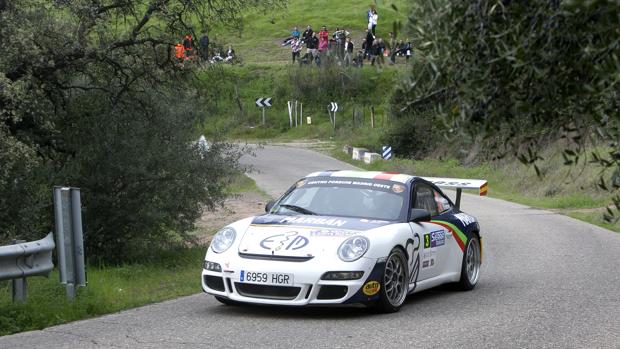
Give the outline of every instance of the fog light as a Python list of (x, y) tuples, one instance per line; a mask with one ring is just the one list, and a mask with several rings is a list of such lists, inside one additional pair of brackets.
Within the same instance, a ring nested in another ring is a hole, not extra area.
[(362, 277), (364, 273), (363, 271), (336, 271), (332, 272), (328, 272), (324, 274), (321, 278), (323, 280), (356, 280), (362, 278)]
[(217, 272), (221, 272), (222, 270), (220, 264), (213, 262), (212, 262), (205, 260), (203, 264), (203, 268), (207, 270)]

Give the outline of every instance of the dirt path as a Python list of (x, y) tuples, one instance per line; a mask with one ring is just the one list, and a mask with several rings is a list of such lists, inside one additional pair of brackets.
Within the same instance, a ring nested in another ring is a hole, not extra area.
[(196, 235), (199, 239), (200, 244), (209, 242), (212, 236), (220, 229), (228, 224), (240, 219), (264, 213), (264, 207), (268, 200), (265, 196), (255, 192), (244, 192), (233, 196), (226, 200), (224, 207), (219, 208), (212, 212), (205, 212), (201, 218), (196, 223)]

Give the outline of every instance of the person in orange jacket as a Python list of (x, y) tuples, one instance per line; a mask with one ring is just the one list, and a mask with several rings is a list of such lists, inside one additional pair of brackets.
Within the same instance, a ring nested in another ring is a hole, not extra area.
[(185, 55), (185, 49), (182, 43), (177, 43), (174, 48), (175, 50), (175, 56), (178, 60), (182, 61), (184, 59)]

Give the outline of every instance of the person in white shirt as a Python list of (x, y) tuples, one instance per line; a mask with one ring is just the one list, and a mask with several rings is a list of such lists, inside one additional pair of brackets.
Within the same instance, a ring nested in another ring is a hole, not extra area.
[(369, 26), (372, 28), (370, 28), (374, 36), (376, 33), (375, 28), (376, 28), (378, 20), (378, 15), (376, 9), (373, 9), (373, 14), (371, 18), (370, 19)]

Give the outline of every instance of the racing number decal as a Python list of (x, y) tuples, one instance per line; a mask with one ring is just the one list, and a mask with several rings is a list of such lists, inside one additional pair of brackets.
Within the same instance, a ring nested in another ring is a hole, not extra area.
[(424, 237), (424, 248), (426, 249), (431, 247), (431, 243), (430, 234), (425, 234)]

